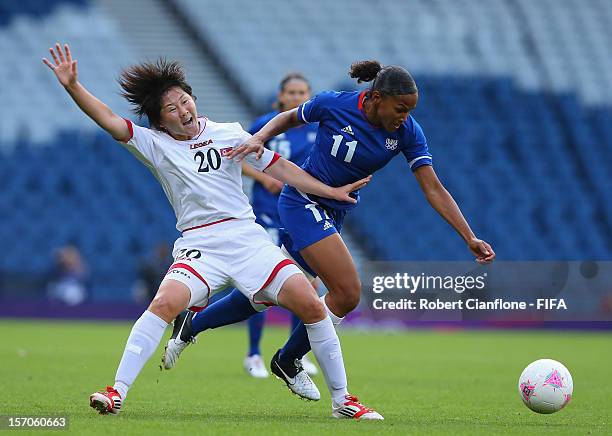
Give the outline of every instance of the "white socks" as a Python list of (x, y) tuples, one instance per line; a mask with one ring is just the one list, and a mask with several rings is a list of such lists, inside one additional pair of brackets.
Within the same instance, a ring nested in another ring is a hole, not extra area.
[(344, 397), (348, 394), (347, 385), (347, 379), (343, 361), (341, 348), (339, 339), (334, 328), (331, 318), (329, 316), (318, 322), (311, 324), (305, 324), (310, 344), (313, 352), (322, 370), (334, 404), (341, 404), (345, 402)]
[(325, 307), (328, 314), (331, 319), (334, 326), (336, 326), (340, 324), (344, 319), (344, 317), (339, 317), (332, 312), (328, 307), (326, 304), (325, 297), (328, 294), (322, 295), (324, 296), (319, 297), (321, 301)]
[(147, 310), (142, 315), (135, 323), (128, 338), (126, 346), (116, 374), (114, 387), (125, 400), (127, 392), (145, 364), (154, 352), (162, 339), (165, 330), (168, 324), (163, 320), (153, 313)]

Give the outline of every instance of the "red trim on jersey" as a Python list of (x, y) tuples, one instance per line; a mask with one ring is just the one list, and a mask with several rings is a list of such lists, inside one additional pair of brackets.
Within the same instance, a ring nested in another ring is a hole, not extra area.
[[(268, 278), (264, 284), (260, 289), (260, 291), (269, 285), (274, 279), (282, 268), (289, 265), (295, 265), (295, 263), (289, 259), (285, 259), (278, 263), (273, 270)], [(253, 302), (256, 304), (262, 304), (268, 306), (275, 306), (276, 304), (271, 302), (259, 301), (255, 301), (255, 295), (253, 295)]]
[(234, 220), (237, 218), (229, 217), (231, 218), (227, 218), (216, 221), (209, 223), (189, 228), (182, 231), (182, 233), (193, 230), (201, 228), (210, 226), (224, 222), (232, 220)]
[(358, 108), (359, 110), (363, 110), (363, 102), (364, 102), (367, 91), (368, 90), (365, 90), (360, 93), (358, 97)]
[(264, 171), (267, 169), (279, 160), (281, 156), (278, 153), (274, 152), (274, 155), (271, 161), (264, 169)]
[(129, 131), (129, 138), (125, 139), (127, 140), (115, 138), (114, 139), (120, 142), (125, 143), (129, 142), (133, 137), (133, 126), (131, 121), (125, 118), (124, 117), (124, 121), (125, 121)]
[(205, 284), (208, 290), (207, 297), (207, 305), (203, 307), (197, 306), (192, 306), (188, 309), (197, 312), (201, 311), (208, 306), (208, 303), (210, 299), (211, 290), (210, 287), (206, 281), (194, 268), (187, 264), (178, 262), (171, 265), (168, 271), (169, 272), (174, 269), (179, 268), (185, 269), (193, 274)]

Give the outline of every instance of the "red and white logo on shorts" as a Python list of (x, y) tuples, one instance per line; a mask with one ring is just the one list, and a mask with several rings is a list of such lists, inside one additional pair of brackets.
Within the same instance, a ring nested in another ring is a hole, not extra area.
[(232, 147), (228, 147), (220, 149), (220, 153), (222, 157), (224, 157), (230, 154), (233, 149)]

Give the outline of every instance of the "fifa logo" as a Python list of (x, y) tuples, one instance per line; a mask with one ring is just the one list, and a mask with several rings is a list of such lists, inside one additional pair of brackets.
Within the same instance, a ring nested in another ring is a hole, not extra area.
[(394, 150), (397, 148), (398, 144), (398, 140), (396, 139), (387, 138), (386, 141), (386, 145), (385, 143), (386, 148), (390, 150)]

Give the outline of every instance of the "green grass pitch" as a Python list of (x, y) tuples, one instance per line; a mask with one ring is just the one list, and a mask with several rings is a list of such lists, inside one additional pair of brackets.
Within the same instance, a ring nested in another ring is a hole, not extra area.
[[(323, 395), (320, 402), (304, 402), (290, 394), (282, 382), (274, 378), (255, 380), (243, 374), (242, 363), (247, 341), (244, 327), (218, 329), (200, 334), (199, 343), (186, 350), (174, 370), (161, 372), (158, 367), (162, 346), (148, 363), (132, 388), (120, 416), (101, 416), (88, 406), (88, 394), (111, 383), (131, 325), (126, 323), (55, 322), (1, 320), (0, 325), (3, 339), (0, 345), (1, 415), (67, 415), (70, 420), (69, 433), (86, 434), (361, 434), (565, 434), (569, 435), (612, 433), (612, 333), (592, 333), (520, 331), (410, 331), (389, 333), (344, 329), (340, 335), (349, 378), (349, 390), (386, 416), (385, 422), (360, 422), (331, 419), (329, 396), (321, 376), (315, 378)], [(532, 361), (544, 357), (560, 360), (570, 369), (574, 379), (574, 398), (567, 408), (553, 415), (537, 415), (523, 406), (517, 393), (517, 379), (523, 368)], [(286, 338), (287, 329), (266, 328), (263, 340), (265, 359), (269, 359)]]

